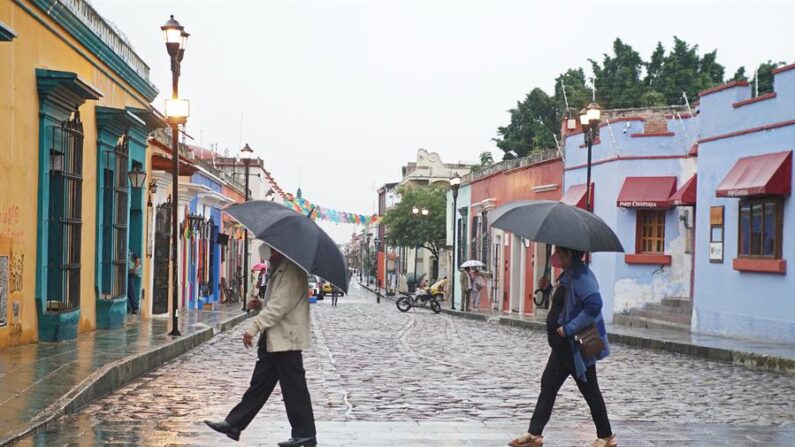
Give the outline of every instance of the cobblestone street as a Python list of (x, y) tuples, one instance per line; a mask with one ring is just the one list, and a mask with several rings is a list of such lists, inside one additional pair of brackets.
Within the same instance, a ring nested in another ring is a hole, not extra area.
[[(434, 314), (424, 308), (400, 314), (390, 299), (377, 304), (372, 295), (353, 284), (351, 296), (342, 297), (336, 309), (326, 300), (313, 306), (314, 342), (304, 359), (318, 425), (320, 445), (505, 445), (506, 441), (526, 430), (549, 349), (543, 333)], [(599, 364), (600, 383), (620, 445), (750, 445), (791, 445), (795, 436), (795, 378), (686, 356), (614, 345), (612, 356)], [(202, 419), (222, 419), (246, 389), (255, 360), (255, 350), (244, 350), (240, 339), (244, 325), (218, 336), (163, 367), (22, 441), (19, 445), (97, 445), (109, 443), (151, 445), (226, 445), (228, 440), (203, 426)], [(588, 411), (572, 380), (567, 381), (556, 404), (545, 445), (580, 445), (594, 437)], [(241, 439), (242, 444), (271, 445), (290, 436), (278, 389)]]

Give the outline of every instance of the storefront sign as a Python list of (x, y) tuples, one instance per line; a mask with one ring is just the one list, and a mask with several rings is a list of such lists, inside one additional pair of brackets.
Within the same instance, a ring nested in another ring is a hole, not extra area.
[(724, 228), (724, 206), (715, 206), (710, 208), (710, 238), (709, 259), (711, 263), (723, 263)]
[(623, 201), (619, 202), (619, 207), (634, 208), (660, 208), (657, 202), (649, 201)]

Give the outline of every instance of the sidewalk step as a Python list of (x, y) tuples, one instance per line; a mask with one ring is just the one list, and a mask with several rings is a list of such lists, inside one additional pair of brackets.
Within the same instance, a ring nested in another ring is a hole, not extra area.
[(692, 313), (692, 308), (688, 307), (678, 306), (673, 306), (660, 303), (647, 303), (642, 310), (650, 312), (655, 312), (673, 314), (686, 315), (689, 317)]
[(645, 309), (631, 309), (629, 315), (643, 318), (651, 320), (656, 320), (673, 323), (685, 325), (689, 327), (691, 320), (691, 315), (688, 314), (653, 310)]
[(683, 297), (666, 297), (662, 299), (660, 304), (667, 307), (675, 307), (691, 309), (692, 311), (693, 303), (689, 298)]
[(690, 322), (682, 323), (668, 321), (642, 316), (634, 315), (614, 314), (613, 320), (613, 324), (637, 328), (662, 329), (674, 330), (687, 332), (690, 331)]

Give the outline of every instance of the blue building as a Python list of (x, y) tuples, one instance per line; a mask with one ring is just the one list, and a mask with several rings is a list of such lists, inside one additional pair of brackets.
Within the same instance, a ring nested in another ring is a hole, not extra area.
[[(685, 108), (644, 109), (604, 112), (600, 135), (593, 146), (592, 167), (593, 211), (615, 230), (626, 253), (594, 253), (591, 266), (600, 282), (604, 305), (603, 313), (606, 321), (644, 327), (658, 327), (686, 330), (690, 329), (690, 310), (692, 301), (693, 237), (692, 189), (695, 183), (696, 155), (691, 149), (697, 139), (698, 119)], [(563, 182), (565, 191), (562, 201), (584, 207), (585, 197), (587, 150), (579, 128), (567, 133), (564, 142), (565, 165)]]
[(745, 82), (733, 82), (701, 93), (700, 110), (701, 131), (698, 146), (697, 213), (695, 290), (696, 294), (692, 329), (704, 333), (793, 342), (795, 338), (795, 277), (787, 273), (787, 258), (795, 254), (795, 209), (789, 197), (792, 183), (792, 151), (795, 146), (795, 64), (774, 70), (774, 92), (752, 97), (751, 87)]

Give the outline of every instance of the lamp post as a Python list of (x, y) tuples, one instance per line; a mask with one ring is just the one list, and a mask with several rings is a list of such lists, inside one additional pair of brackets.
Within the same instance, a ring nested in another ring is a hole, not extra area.
[(369, 288), (370, 284), (370, 272), (371, 268), (370, 251), (370, 244), (372, 233), (367, 233), (365, 241), (366, 252), (366, 256), (365, 258), (367, 270), (366, 271), (366, 283)]
[(592, 154), (592, 147), (595, 141), (599, 136), (599, 130), (601, 119), (601, 109), (597, 103), (590, 103), (586, 108), (581, 111), (580, 117), (580, 121), (583, 131), (584, 139), (587, 146), (586, 181), (586, 209), (591, 212), (593, 205), (591, 202), (591, 176)]
[(450, 291), (451, 305), (451, 309), (455, 310), (455, 272), (459, 268), (456, 260), (457, 250), (456, 252), (457, 236), (456, 214), (457, 210), (457, 198), (458, 192), (461, 182), (461, 177), (456, 173), (449, 179), (453, 200), (452, 220), (453, 232), (452, 268), (451, 271)]
[[(246, 301), (248, 298), (248, 289), (249, 283), (248, 279), (249, 265), (249, 251), (248, 230), (245, 228), (244, 237), (244, 268), (243, 277), (244, 285), (243, 304), (242, 311), (247, 311)], [(245, 168), (245, 188), (244, 201), (249, 202), (249, 170), (250, 162), (253, 157), (253, 151), (247, 143), (241, 150), (240, 157), (244, 164)]]
[(146, 173), (140, 169), (140, 167), (136, 165), (128, 172), (128, 176), (130, 183), (133, 188), (139, 189), (143, 187), (146, 179)]
[[(417, 253), (419, 248), (419, 244), (415, 246), (414, 261), (414, 276), (415, 290), (418, 285), (417, 280), (418, 279), (417, 272)], [(417, 217), (422, 216), (428, 216), (429, 210), (425, 208), (420, 209), (416, 206), (412, 208), (412, 214)]]
[(172, 139), (172, 158), (173, 162), (172, 179), (171, 253), (170, 259), (172, 274), (172, 329), (169, 335), (174, 336), (181, 336), (178, 326), (178, 298), (179, 294), (178, 271), (178, 201), (179, 165), (178, 126), (186, 123), (189, 112), (189, 104), (187, 100), (179, 99), (178, 90), (178, 85), (180, 74), (181, 62), (184, 56), (188, 33), (184, 31), (184, 27), (171, 15), (169, 20), (160, 28), (163, 32), (167, 51), (171, 61), (172, 83), (172, 97), (165, 101), (165, 114), (171, 127)]

